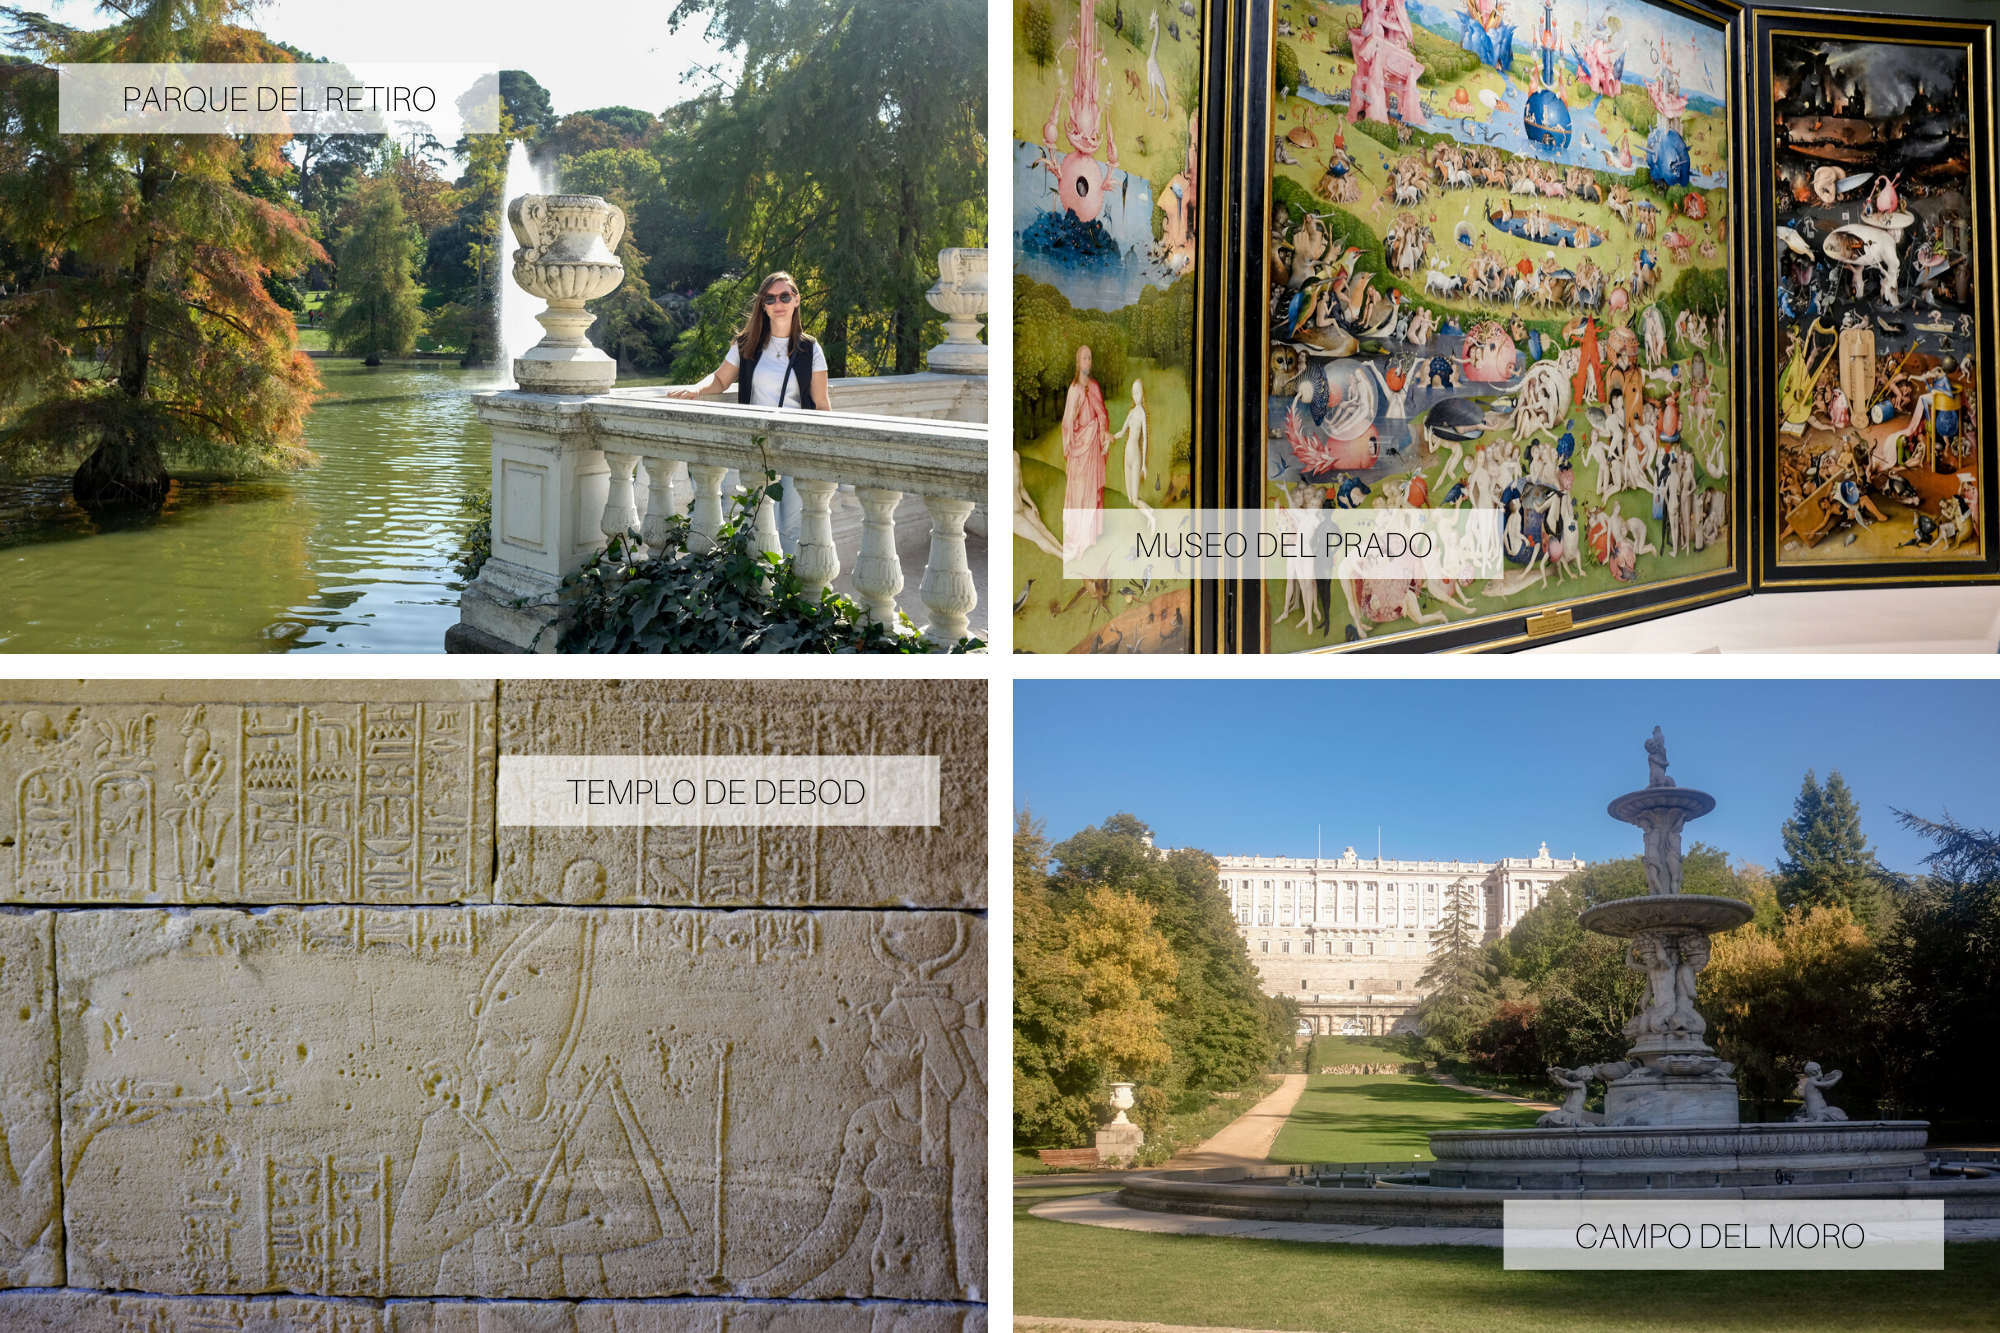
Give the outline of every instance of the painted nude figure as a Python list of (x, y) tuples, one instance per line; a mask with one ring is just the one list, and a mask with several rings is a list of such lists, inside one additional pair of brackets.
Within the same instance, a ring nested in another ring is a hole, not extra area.
[(1131, 406), (1121, 427), (1110, 439), (1123, 441), (1125, 449), (1124, 463), (1125, 491), (1128, 501), (1146, 515), (1149, 527), (1156, 530), (1151, 507), (1142, 500), (1142, 485), (1146, 477), (1146, 464), (1150, 438), (1142, 381), (1134, 379), (1131, 385)]

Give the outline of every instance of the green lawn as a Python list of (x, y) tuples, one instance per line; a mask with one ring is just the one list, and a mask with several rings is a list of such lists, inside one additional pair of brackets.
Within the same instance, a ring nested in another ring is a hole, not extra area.
[(1269, 1161), (1286, 1164), (1433, 1160), (1426, 1135), (1429, 1131), (1451, 1129), (1500, 1129), (1532, 1126), (1540, 1112), (1438, 1085), (1421, 1076), (1314, 1075), (1275, 1143)]
[(1417, 1039), (1403, 1036), (1357, 1037), (1335, 1035), (1315, 1037), (1311, 1046), (1308, 1073), (1316, 1073), (1320, 1067), (1348, 1064), (1398, 1064), (1424, 1062), (1424, 1057)]
[(1499, 1249), (1314, 1244), (1135, 1233), (1027, 1218), (1016, 1207), (1014, 1304), (1018, 1317), (1138, 1320), (1187, 1325), (1345, 1333), (1652, 1333), (1965, 1333), (2000, 1329), (2000, 1243), (1948, 1244), (1943, 1272), (1505, 1272)]

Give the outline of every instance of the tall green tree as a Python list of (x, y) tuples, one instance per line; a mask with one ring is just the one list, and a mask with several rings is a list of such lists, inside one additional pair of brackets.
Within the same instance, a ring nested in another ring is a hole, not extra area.
[(2000, 1131), (2000, 1075), (1992, 1063), (1976, 1056), (2000, 1011), (2000, 836), (1944, 816), (1934, 820), (1897, 810), (1898, 823), (1930, 841), (1934, 848), (1923, 860), (1929, 872), (1898, 890), (1894, 923), (1882, 947), (1888, 973), (1884, 1009), (1893, 1023), (1891, 1091), (1903, 1109), (1951, 1124), (1952, 1142), (1978, 1141)]
[(503, 127), (502, 134), (515, 134), (530, 140), (557, 121), (548, 92), (525, 70), (500, 70), (498, 84), (503, 113), (508, 117), (511, 128)]
[(383, 354), (400, 355), (409, 352), (424, 324), (413, 276), (417, 247), (416, 235), (403, 210), (396, 179), (381, 176), (363, 187), (357, 221), (342, 236), (339, 254), (341, 283), (332, 300), (328, 336), (337, 349), (363, 354), (365, 365), (379, 366)]
[(1873, 936), (1885, 926), (1889, 903), (1881, 867), (1863, 832), (1858, 806), (1838, 769), (1831, 772), (1823, 785), (1809, 769), (1794, 803), (1792, 817), (1781, 826), (1781, 837), (1785, 855), (1777, 863), (1776, 889), (1783, 907), (1839, 907), (1848, 909)]
[(717, 361), (749, 290), (769, 270), (789, 269), (804, 285), (806, 326), (821, 330), (832, 374), (850, 373), (849, 358), (867, 336), (880, 337), (886, 366), (902, 374), (920, 369), (927, 340), (937, 338), (938, 318), (923, 297), (936, 278), (936, 252), (945, 247), (982, 244), (986, 226), (987, 6), (971, 0), (678, 0), (672, 23), (706, 20), (711, 37), (745, 49), (744, 73), (734, 89), (710, 95), (674, 152), (674, 190), (726, 226), (740, 275), (685, 336), (703, 369)]
[(675, 340), (682, 327), (653, 297), (648, 258), (639, 247), (637, 219), (645, 216), (664, 188), (657, 160), (644, 151), (627, 148), (604, 149), (560, 160), (560, 175), (565, 193), (597, 195), (621, 207), (628, 223), (617, 253), (625, 268), (625, 278), (617, 290), (587, 305), (599, 317), (589, 330), (591, 340), (614, 356), (622, 370), (649, 372), (665, 369), (673, 357)]
[(1487, 984), (1491, 973), (1482, 948), (1479, 921), (1479, 887), (1461, 876), (1443, 894), (1438, 926), (1431, 932), (1431, 959), (1419, 984), (1426, 993), (1415, 1013), (1422, 1027), (1425, 1050), (1440, 1058), (1462, 1058), (1469, 1040), (1488, 1020), (1494, 1003)]
[(509, 113), (502, 111), (497, 135), (467, 135), (457, 148), (467, 163), (448, 200), (453, 212), (452, 221), (429, 235), (423, 269), (426, 282), (456, 307), (449, 318), (465, 349), (462, 365), (490, 364), (499, 350), (498, 299), (501, 282), (506, 280), (512, 245), (502, 214), (511, 141), (520, 134)]
[(157, 507), (168, 493), (170, 459), (237, 469), (297, 467), (313, 457), (302, 442), (305, 417), (318, 382), (309, 360), (297, 351), (294, 322), (266, 288), (267, 275), (290, 276), (324, 256), (296, 213), (253, 190), (250, 176), (280, 177), (288, 170), (278, 137), (199, 135), (66, 136), (59, 133), (57, 63), (285, 62), (288, 55), (239, 21), (249, 12), (242, 0), (137, 0), (100, 7), (115, 20), (99, 31), (81, 32), (25, 10), (7, 10), (13, 46), (33, 53), (36, 63), (0, 67), (0, 122), (11, 161), (0, 175), (0, 242), (33, 260), (33, 275), (0, 299), (0, 397), (12, 414), (0, 440), (0, 460), (15, 465), (75, 465), (72, 493), (84, 508)]

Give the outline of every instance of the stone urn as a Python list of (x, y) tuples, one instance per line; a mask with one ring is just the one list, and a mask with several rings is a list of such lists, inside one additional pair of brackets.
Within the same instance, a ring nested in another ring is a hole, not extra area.
[(946, 340), (927, 353), (927, 368), (940, 373), (986, 375), (988, 371), (987, 347), (979, 340), (980, 326), (977, 318), (989, 309), (988, 270), (988, 251), (978, 248), (955, 248), (939, 251), (940, 280), (926, 293), (926, 300), (946, 318)]
[(1145, 1142), (1143, 1130), (1128, 1119), (1125, 1113), (1134, 1106), (1134, 1084), (1127, 1082), (1111, 1083), (1110, 1105), (1117, 1113), (1113, 1120), (1099, 1129), (1096, 1134), (1096, 1146), (1102, 1161), (1110, 1165), (1129, 1165)]
[(512, 275), (516, 285), (549, 304), (536, 318), (546, 332), (541, 341), (513, 360), (513, 375), (521, 391), (544, 393), (595, 393), (610, 389), (615, 381), (615, 360), (589, 343), (585, 333), (596, 317), (583, 304), (617, 290), (625, 276), (616, 252), (626, 224), (622, 210), (597, 196), (528, 194), (513, 199), (508, 206), (508, 219), (520, 246), (514, 253)]

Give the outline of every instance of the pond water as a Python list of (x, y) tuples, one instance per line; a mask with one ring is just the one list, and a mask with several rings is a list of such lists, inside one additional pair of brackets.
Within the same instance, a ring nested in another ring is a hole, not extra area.
[(492, 371), (462, 371), (454, 365), (362, 367), (356, 360), (318, 361), (326, 392), (308, 419), (308, 442), (321, 458), (318, 466), (290, 476), (239, 482), (177, 482), (161, 515), (101, 528), (69, 500), (67, 476), (0, 482), (0, 652), (440, 652), (463, 584), (451, 566), (467, 518), (459, 496), (488, 482), (490, 443), (472, 410), (469, 392), (490, 385)]

